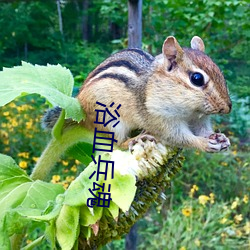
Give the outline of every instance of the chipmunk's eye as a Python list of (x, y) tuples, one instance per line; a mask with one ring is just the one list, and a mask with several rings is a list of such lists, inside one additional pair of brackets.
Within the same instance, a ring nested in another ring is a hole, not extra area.
[(196, 73), (191, 73), (190, 75), (190, 79), (192, 83), (196, 86), (200, 87), (204, 85), (204, 78), (202, 74), (198, 72), (194, 72)]

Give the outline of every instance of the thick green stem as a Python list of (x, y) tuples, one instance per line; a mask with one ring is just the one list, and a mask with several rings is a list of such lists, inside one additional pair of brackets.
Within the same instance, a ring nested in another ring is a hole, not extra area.
[(63, 133), (60, 138), (52, 138), (51, 140), (42, 154), (37, 163), (30, 177), (34, 180), (40, 179), (41, 180), (46, 180), (46, 179), (49, 175), (49, 174), (61, 156), (68, 148), (72, 146), (78, 142), (84, 142), (92, 144), (94, 136), (92, 132), (83, 127), (79, 125), (78, 125), (67, 128), (63, 132)]

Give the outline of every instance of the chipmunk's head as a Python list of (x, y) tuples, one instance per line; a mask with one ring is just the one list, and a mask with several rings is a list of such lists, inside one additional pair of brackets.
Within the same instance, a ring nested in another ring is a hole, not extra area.
[(173, 77), (175, 83), (180, 85), (181, 92), (185, 95), (184, 98), (190, 98), (194, 105), (197, 112), (201, 112), (206, 114), (221, 113), (225, 114), (230, 112), (232, 106), (227, 87), (224, 77), (217, 65), (204, 53), (205, 47), (201, 38), (197, 36), (194, 36), (191, 41), (191, 48), (181, 48), (175, 37), (171, 36), (165, 40), (162, 49), (162, 54), (161, 59), (164, 71), (168, 78)]

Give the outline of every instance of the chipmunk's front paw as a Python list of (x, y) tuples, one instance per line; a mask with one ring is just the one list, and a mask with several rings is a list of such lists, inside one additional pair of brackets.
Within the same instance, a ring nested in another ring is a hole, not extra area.
[(230, 146), (230, 142), (229, 140), (224, 134), (220, 133), (213, 133), (215, 134), (211, 134), (208, 139), (208, 147), (207, 152), (218, 152), (227, 150)]
[(143, 134), (139, 135), (132, 139), (129, 143), (129, 149), (132, 153), (133, 149), (132, 149), (134, 145), (138, 143), (143, 147), (144, 147), (145, 142), (148, 140), (156, 143), (156, 141), (155, 137), (152, 136), (148, 134)]

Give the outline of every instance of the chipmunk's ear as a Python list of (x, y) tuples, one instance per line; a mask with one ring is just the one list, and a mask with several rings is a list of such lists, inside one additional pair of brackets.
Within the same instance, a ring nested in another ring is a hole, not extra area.
[(205, 46), (203, 41), (200, 37), (196, 36), (194, 36), (191, 41), (191, 48), (194, 49), (199, 50), (203, 52), (205, 51)]
[(169, 36), (164, 42), (162, 49), (162, 52), (165, 57), (171, 62), (173, 61), (177, 61), (181, 60), (184, 52), (183, 51), (176, 39), (175, 37), (171, 36)]

